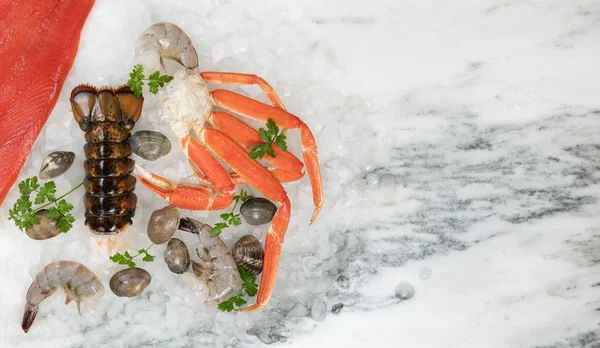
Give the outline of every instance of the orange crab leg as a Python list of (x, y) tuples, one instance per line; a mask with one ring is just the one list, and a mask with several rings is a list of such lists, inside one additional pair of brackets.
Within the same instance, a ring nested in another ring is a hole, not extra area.
[(217, 210), (227, 208), (232, 202), (235, 191), (235, 185), (232, 181), (227, 172), (215, 158), (209, 153), (207, 149), (191, 137), (187, 135), (180, 140), (180, 144), (184, 152), (192, 163), (197, 174), (211, 184), (204, 184), (175, 183), (167, 179), (149, 172), (137, 165), (133, 174), (146, 186), (159, 195), (164, 198), (172, 205), (180, 208), (194, 210)]
[[(252, 146), (262, 144), (259, 132), (250, 126), (231, 115), (224, 112), (213, 112), (207, 117), (207, 122), (227, 135), (234, 140), (245, 149), (249, 150)], [(289, 182), (298, 180), (304, 175), (303, 164), (298, 158), (289, 152), (285, 152), (278, 147), (274, 147), (276, 157), (265, 156), (264, 159), (278, 168), (267, 168), (280, 182)], [(229, 175), (236, 184), (240, 184), (244, 180), (235, 172)]]
[(269, 300), (274, 289), (279, 264), (282, 245), (285, 233), (287, 229), (290, 216), (290, 203), (287, 197), (279, 208), (272, 222), (272, 224), (266, 236), (265, 243), (265, 250), (263, 264), (263, 271), (255, 304), (245, 308), (237, 309), (240, 312), (247, 312), (261, 309), (265, 307)]
[(318, 152), (315, 139), (308, 126), (301, 120), (297, 117), (283, 110), (260, 102), (227, 90), (215, 90), (210, 93), (215, 105), (222, 108), (253, 119), (265, 122), (270, 118), (277, 124), (282, 127), (300, 130), (303, 148), (303, 156), (312, 186), (315, 209), (311, 220), (311, 224), (315, 220), (319, 213), (323, 204), (322, 181), (318, 157)]
[(290, 201), (285, 190), (275, 176), (257, 161), (249, 158), (247, 152), (231, 138), (219, 130), (210, 128), (197, 126), (194, 130), (200, 141), (204, 144), (247, 182), (258, 190), (267, 198), (280, 204), (266, 237), (265, 250), (265, 257), (263, 265), (263, 273), (257, 297), (257, 303), (247, 308), (242, 309), (242, 311), (250, 311), (262, 308), (266, 305), (271, 296), (275, 284), (282, 244), (286, 233), (290, 217)]
[(286, 110), (277, 94), (271, 86), (263, 79), (257, 75), (249, 74), (225, 72), (203, 72), (199, 75), (208, 83), (238, 84), (250, 85), (248, 84), (255, 84), (260, 87), (274, 106), (283, 110)]

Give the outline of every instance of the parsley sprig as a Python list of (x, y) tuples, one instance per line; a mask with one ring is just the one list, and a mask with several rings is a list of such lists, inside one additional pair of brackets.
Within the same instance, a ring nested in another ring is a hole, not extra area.
[(132, 256), (127, 250), (124, 254), (119, 253), (115, 253), (115, 254), (109, 257), (112, 261), (118, 264), (126, 265), (131, 268), (136, 268), (136, 263), (132, 260), (140, 255), (144, 255), (141, 261), (148, 262), (153, 262), (155, 257), (155, 256), (150, 254), (149, 249), (155, 244), (151, 244), (150, 246), (144, 249), (139, 249), (137, 254)]
[(254, 197), (254, 196), (248, 194), (245, 190), (241, 190), (240, 194), (234, 196), (235, 203), (232, 209), (229, 213), (224, 213), (220, 215), (224, 222), (220, 222), (216, 223), (212, 229), (211, 236), (217, 236), (221, 233), (223, 229), (232, 226), (240, 226), (241, 222), (240, 214), (234, 214), (235, 209), (240, 201), (244, 202)]
[(164, 84), (170, 82), (173, 78), (173, 76), (165, 75), (160, 75), (159, 71), (154, 72), (147, 78), (145, 77), (142, 65), (137, 63), (134, 67), (131, 73), (129, 74), (130, 78), (127, 83), (127, 86), (131, 88), (133, 92), (136, 97), (140, 97), (143, 91), (144, 81), (148, 81), (148, 84), (150, 93), (156, 94), (159, 88), (164, 86)]
[(258, 291), (258, 285), (256, 282), (256, 276), (251, 275), (248, 271), (238, 266), (238, 271), (243, 282), (241, 290), (237, 294), (222, 302), (218, 303), (218, 309), (225, 312), (230, 312), (234, 309), (234, 305), (240, 307), (248, 302), (243, 298), (244, 292), (250, 297), (255, 297)]
[(279, 128), (273, 120), (269, 118), (266, 125), (268, 129), (260, 128), (259, 131), (261, 140), (264, 144), (256, 145), (252, 146), (249, 153), (249, 157), (252, 159), (261, 159), (264, 157), (265, 153), (274, 158), (276, 157), (274, 150), (272, 147), (273, 142), (285, 152), (287, 152), (286, 136), (283, 132), (279, 133)]
[[(36, 212), (50, 205), (55, 205), (48, 209), (48, 219), (58, 220), (57, 226), (60, 232), (65, 233), (70, 230), (75, 219), (69, 212), (73, 209), (73, 205), (67, 202), (64, 198), (84, 184), (82, 182), (69, 191), (57, 198), (56, 195), (56, 185), (54, 181), (48, 181), (42, 185), (38, 182), (38, 178), (34, 176), (21, 181), (18, 185), (20, 196), (17, 200), (12, 209), (9, 210), (9, 220), (13, 220), (15, 224), (21, 231), (25, 228), (30, 228), (40, 223), (39, 219), (35, 215)], [(34, 201), (31, 201), (31, 194), (36, 193)], [(33, 209), (33, 204), (41, 205)]]

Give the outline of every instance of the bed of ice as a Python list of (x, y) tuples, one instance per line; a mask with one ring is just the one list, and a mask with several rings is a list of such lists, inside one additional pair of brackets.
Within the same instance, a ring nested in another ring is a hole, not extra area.
[[(308, 226), (313, 209), (309, 178), (284, 185), (292, 202), (292, 215), (283, 250), (276, 289), (266, 310), (249, 313), (224, 313), (205, 307), (180, 276), (170, 273), (161, 259), (165, 246), (152, 247), (156, 262), (139, 264), (152, 274), (152, 283), (139, 298), (116, 298), (107, 287), (110, 276), (122, 268), (92, 247), (83, 220), (82, 189), (68, 197), (75, 205), (76, 227), (67, 234), (42, 242), (30, 240), (7, 220), (7, 211), (18, 195), (13, 189), (0, 211), (0, 347), (250, 347), (268, 345), (300, 347), (596, 347), (600, 341), (598, 321), (600, 174), (598, 79), (600, 67), (597, 63), (600, 8), (596, 0), (561, 1), (346, 1), (208, 0), (188, 1), (98, 0), (83, 30), (79, 53), (56, 106), (21, 173), (20, 179), (36, 175), (43, 157), (52, 150), (71, 150), (78, 155), (70, 172), (56, 180), (60, 193), (82, 181), (83, 135), (72, 118), (68, 98), (71, 89), (81, 83), (116, 86), (125, 82), (134, 63), (133, 50), (137, 35), (152, 23), (169, 20), (186, 30), (195, 44), (202, 70), (252, 72), (266, 79), (277, 91), (288, 110), (305, 120), (316, 136), (322, 168), (325, 206), (315, 224)], [(44, 300), (32, 329), (24, 336), (20, 327), (27, 288), (44, 265), (59, 258), (83, 262), (99, 276), (108, 290), (96, 309), (78, 314), (74, 303), (65, 307), (63, 293)], [(150, 244), (144, 230), (150, 213), (166, 204), (142, 185), (137, 185), (138, 207), (133, 226), (123, 236), (123, 249), (136, 250)], [(195, 181), (186, 159), (175, 146), (169, 155), (151, 163), (134, 157), (143, 167), (174, 180)], [(147, 94), (143, 115), (135, 130), (154, 129), (174, 138), (157, 116), (156, 97)], [(263, 241), (267, 226), (252, 227), (245, 224), (222, 234), (228, 245), (250, 232)], [(266, 102), (259, 87), (224, 87)], [(198, 220), (214, 224), (220, 212), (185, 212)], [(288, 131), (290, 151), (301, 154), (298, 131)]]
[[(314, 133), (319, 145), (325, 191), (325, 205), (317, 221), (309, 227), (313, 207), (309, 177), (284, 185), (292, 202), (292, 215), (284, 246), (276, 289), (267, 309), (247, 314), (221, 313), (215, 308), (205, 307), (199, 299), (186, 290), (181, 276), (170, 273), (162, 260), (165, 245), (152, 247), (156, 260), (152, 263), (137, 262), (152, 274), (152, 283), (140, 297), (130, 299), (116, 298), (107, 287), (110, 276), (124, 267), (110, 262), (108, 255), (97, 251), (89, 241), (90, 235), (83, 225), (82, 188), (67, 198), (74, 204), (75, 227), (67, 234), (45, 241), (30, 240), (7, 220), (7, 211), (18, 196), (16, 188), (9, 194), (1, 210), (0, 269), (2, 288), (0, 299), (0, 346), (22, 347), (43, 343), (45, 347), (105, 347), (154, 346), (158, 347), (173, 346), (247, 346), (251, 343), (285, 341), (290, 332), (286, 326), (304, 319), (311, 310), (315, 320), (322, 321), (333, 299), (324, 293), (336, 290), (335, 280), (347, 267), (361, 242), (354, 236), (343, 233), (351, 221), (346, 214), (331, 214), (366, 202), (368, 194), (344, 187), (363, 166), (361, 154), (370, 153), (369, 147), (355, 143), (356, 123), (367, 122), (361, 115), (368, 107), (361, 98), (348, 99), (338, 81), (341, 73), (326, 48), (309, 35), (293, 26), (294, 16), (300, 15), (299, 10), (264, 1), (191, 1), (187, 2), (98, 0), (83, 30), (78, 56), (58, 102), (21, 172), (20, 180), (37, 174), (43, 157), (54, 149), (76, 152), (76, 162), (66, 174), (56, 179), (59, 194), (79, 184), (83, 177), (83, 134), (74, 122), (68, 101), (69, 90), (81, 83), (116, 86), (125, 82), (134, 63), (133, 49), (138, 34), (155, 21), (171, 21), (184, 28), (195, 44), (202, 70), (250, 72), (265, 78), (276, 90), (289, 110), (306, 121)], [(64, 306), (64, 293), (56, 294), (44, 301), (31, 331), (24, 337), (20, 328), (26, 291), (36, 274), (45, 265), (57, 259), (68, 259), (83, 263), (100, 277), (107, 289), (104, 298), (94, 311), (84, 310), (78, 315), (75, 305)], [(142, 117), (134, 130), (153, 129), (167, 134), (175, 147), (169, 155), (153, 163), (134, 156), (137, 163), (154, 172), (177, 181), (194, 181), (193, 173), (167, 126), (158, 119), (156, 97), (147, 93)], [(123, 234), (123, 250), (137, 250), (150, 244), (145, 232), (149, 214), (166, 203), (139, 183), (136, 189), (138, 204), (133, 226)], [(268, 225), (253, 227), (244, 223), (238, 228), (229, 229), (221, 236), (230, 247), (242, 234), (252, 233), (263, 241)], [(266, 98), (257, 86), (227, 87), (265, 102)], [(220, 212), (190, 212), (182, 213), (210, 224), (217, 221)], [(302, 158), (298, 131), (289, 131), (287, 140), (291, 151)], [(360, 195), (365, 197), (349, 201), (347, 197)], [(251, 187), (242, 187), (254, 194), (259, 193)]]

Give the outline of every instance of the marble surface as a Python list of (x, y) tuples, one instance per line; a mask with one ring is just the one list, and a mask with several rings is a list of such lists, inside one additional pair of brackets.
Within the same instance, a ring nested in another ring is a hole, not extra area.
[[(332, 1), (306, 0), (290, 2), (262, 1), (147, 2), (98, 0), (86, 26), (76, 64), (51, 120), (71, 126), (65, 96), (84, 76), (93, 84), (116, 83), (126, 71), (106, 68), (116, 58), (132, 62), (132, 41), (147, 24), (166, 19), (188, 28), (196, 45), (205, 47), (200, 60), (209, 70), (256, 72), (273, 84), (289, 110), (303, 117), (317, 136), (324, 178), (326, 204), (318, 221), (308, 229), (306, 225), (312, 211), (309, 181), (286, 185), (296, 209), (285, 243), (280, 278), (271, 309), (250, 318), (182, 309), (160, 284), (143, 302), (120, 302), (112, 297), (96, 311), (78, 316), (74, 308), (64, 309), (60, 297), (48, 304), (36, 330), (23, 337), (18, 326), (26, 289), (41, 266), (65, 250), (92, 264), (105, 281), (115, 269), (103, 256), (86, 256), (84, 237), (42, 246), (24, 240), (6, 221), (8, 204), (3, 204), (0, 240), (0, 268), (4, 285), (0, 295), (0, 347), (123, 347), (262, 346), (265, 342), (284, 347), (598, 347), (600, 343), (600, 217), (600, 82), (600, 3), (596, 1)], [(315, 297), (322, 296), (328, 305), (345, 304), (338, 316), (328, 312), (324, 322), (305, 314)], [(395, 295), (396, 285), (406, 282), (414, 286), (415, 297), (401, 302)], [(133, 21), (131, 32), (102, 22), (108, 15), (117, 21)], [(307, 304), (298, 317), (289, 314), (296, 300)], [(21, 176), (35, 174), (38, 164), (30, 159)], [(167, 279), (167, 272), (151, 265), (154, 279)], [(339, 274), (350, 278), (348, 290), (336, 283)], [(33, 152), (39, 155), (50, 140), (38, 140)], [(255, 89), (242, 90), (251, 96), (261, 98)], [(139, 189), (142, 199), (152, 200), (151, 195)], [(152, 209), (142, 208), (141, 221)]]

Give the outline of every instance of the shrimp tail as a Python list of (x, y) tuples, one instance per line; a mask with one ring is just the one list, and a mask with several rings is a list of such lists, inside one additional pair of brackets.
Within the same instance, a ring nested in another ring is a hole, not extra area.
[(36, 317), (39, 308), (38, 305), (34, 305), (28, 302), (26, 305), (25, 310), (23, 317), (22, 324), (22, 330), (26, 333), (27, 333)]

